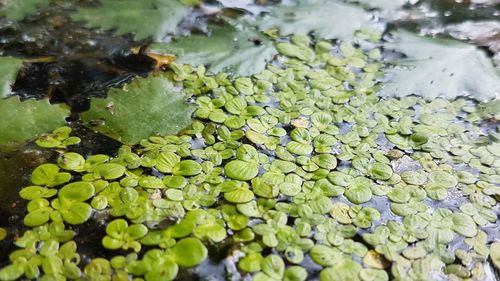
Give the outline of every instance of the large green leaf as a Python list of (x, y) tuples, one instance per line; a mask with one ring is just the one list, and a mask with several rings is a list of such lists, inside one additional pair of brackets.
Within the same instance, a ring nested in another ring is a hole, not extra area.
[(406, 55), (404, 59), (396, 61), (396, 65), (386, 71), (391, 79), (381, 90), (381, 95), (404, 96), (415, 94), (430, 99), (438, 97), (453, 99), (458, 96), (467, 95), (480, 100), (492, 99), (500, 96), (500, 70), (494, 67), (491, 61), (484, 52), (470, 45), (452, 40), (438, 39), (420, 37), (404, 31), (399, 31), (395, 34), (401, 39), (395, 43), (389, 43), (386, 47), (391, 48)]
[(8, 0), (4, 1), (0, 1), (0, 17), (5, 17), (10, 20), (14, 21), (18, 21), (24, 19), (28, 15), (32, 14), (39, 8), (44, 7), (49, 5), (50, 0)]
[(60, 105), (51, 105), (48, 100), (28, 100), (21, 102), (18, 96), (14, 96), (6, 99), (0, 99), (0, 112), (3, 114), (0, 122), (0, 148), (11, 148), (42, 133), (48, 132), (67, 123), (64, 119), (71, 113), (66, 106)]
[(160, 75), (152, 75), (148, 77), (136, 79), (122, 89), (118, 89), (114, 88), (110, 90), (106, 99), (95, 99), (91, 101), (91, 106), (90, 110), (82, 114), (82, 119), (88, 127), (92, 128), (110, 137), (127, 144), (133, 144), (137, 143), (142, 139), (154, 135), (159, 135), (174, 134), (189, 125), (191, 120), (192, 107), (187, 103), (185, 98), (181, 92), (176, 89), (168, 79)]
[(279, 28), (282, 35), (288, 35), (292, 34), (299, 35), (304, 35), (312, 32), (320, 38), (329, 39), (338, 38), (343, 39), (352, 37), (354, 32), (364, 26), (369, 15), (362, 9), (349, 4), (343, 3), (333, 0), (295, 0), (294, 5), (288, 6), (282, 5), (273, 7), (269, 15), (259, 19), (259, 26), (264, 30), (271, 28)]
[(167, 53), (172, 53), (178, 56), (178, 62), (196, 65), (207, 64), (210, 71), (215, 73), (223, 71), (229, 71), (235, 74), (243, 76), (254, 74), (264, 70), (266, 62), (272, 59), (275, 54), (277, 53), (271, 41), (260, 33), (256, 31), (244, 24), (236, 25), (232, 25), (227, 23), (221, 26), (217, 25), (210, 26), (210, 36), (195, 35), (179, 38), (169, 44), (161, 43), (153, 44), (151, 47), (152, 51)]
[(11, 86), (15, 80), (18, 72), (22, 65), (22, 60), (16, 58), (10, 57), (0, 57), (0, 98), (4, 98), (8, 96), (12, 93), (11, 90)]
[(160, 40), (166, 35), (175, 31), (178, 24), (188, 12), (190, 7), (184, 4), (179, 0), (101, 0), (101, 5), (94, 7), (82, 8), (72, 15), (73, 20), (86, 21), (88, 26), (102, 28), (108, 30), (114, 30), (115, 34), (120, 35), (131, 33), (135, 33), (135, 39), (138, 40), (151, 37), (155, 40)]

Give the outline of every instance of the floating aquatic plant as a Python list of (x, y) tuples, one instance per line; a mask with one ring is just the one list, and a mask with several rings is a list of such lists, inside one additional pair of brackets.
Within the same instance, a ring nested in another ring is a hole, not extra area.
[[(414, 96), (393, 98), (376, 96), (381, 73), (380, 49), (374, 45), (356, 45), (346, 42), (333, 43), (296, 35), (276, 42), (279, 63), (268, 63), (257, 75), (232, 77), (224, 73), (207, 74), (204, 66), (195, 67), (174, 63), (166, 73), (139, 78), (121, 90), (113, 90), (108, 100), (95, 101), (85, 120), (104, 118), (105, 124), (98, 124), (99, 129), (126, 143), (116, 154), (83, 156), (75, 152), (61, 152), (55, 164), (45, 162), (32, 172), (32, 185), (22, 189), (19, 196), (29, 201), (24, 222), (30, 228), (15, 242), (19, 249), (10, 254), (10, 264), (0, 270), (0, 280), (12, 280), (20, 277), (107, 280), (173, 280), (183, 268), (195, 267), (209, 258), (207, 246), (231, 243), (231, 251), (226, 260), (235, 263), (241, 274), (257, 280), (308, 280), (311, 270), (322, 280), (414, 280), (431, 279), (437, 274), (444, 278), (483, 278), (481, 267), (488, 257), (498, 266), (498, 242), (491, 243), (486, 230), (497, 221), (494, 211), (500, 192), (498, 188), (498, 132), (482, 127), (481, 118), (495, 119), (494, 104), (477, 104), (467, 99), (448, 100), (437, 98), (430, 101)], [(106, 235), (102, 239), (103, 247), (121, 254), (109, 260), (98, 258), (81, 264), (76, 248), (73, 227), (93, 219), (95, 215), (107, 215)], [(131, 97), (139, 93), (155, 95), (154, 105), (161, 120), (150, 129), (138, 116), (120, 116), (120, 110), (138, 106)], [(165, 89), (184, 122), (181, 128), (172, 129), (170, 115), (161, 104)], [(45, 142), (45, 147), (63, 148), (70, 131), (64, 128), (53, 132)], [(185, 101), (189, 96), (195, 106), (193, 112)]]

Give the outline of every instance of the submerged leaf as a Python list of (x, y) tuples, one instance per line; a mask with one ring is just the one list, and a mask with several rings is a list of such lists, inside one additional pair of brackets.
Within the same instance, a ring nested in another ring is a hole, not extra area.
[(260, 33), (255, 31), (246, 25), (240, 25), (234, 26), (227, 23), (221, 26), (217, 25), (209, 26), (210, 36), (195, 35), (175, 39), (172, 43), (156, 43), (151, 46), (152, 52), (172, 53), (178, 56), (178, 62), (196, 65), (208, 65), (211, 72), (216, 73), (223, 71), (233, 72), (236, 75), (248, 75), (260, 72), (265, 68), (266, 62), (272, 59), (276, 52), (271, 41)]
[(261, 18), (258, 24), (262, 30), (273, 28), (279, 28), (282, 35), (305, 35), (312, 31), (320, 38), (329, 39), (337, 38), (342, 39), (351, 37), (354, 32), (362, 27), (366, 21), (367, 15), (362, 9), (351, 5), (332, 0), (298, 0), (291, 6), (280, 5), (272, 8), (269, 16)]
[(146, 0), (142, 1), (128, 0), (102, 0), (100, 6), (84, 8), (79, 9), (72, 17), (74, 20), (86, 22), (88, 26), (102, 28), (108, 30), (113, 29), (115, 34), (122, 35), (134, 32), (136, 40), (144, 39), (150, 37), (157, 41), (161, 40), (166, 35), (175, 31), (178, 24), (188, 12), (190, 8), (178, 0)]
[(491, 61), (484, 52), (471, 45), (451, 40), (437, 39), (420, 37), (404, 31), (400, 31), (395, 34), (400, 38), (399, 42), (388, 44), (388, 47), (405, 54), (407, 57), (396, 62), (406, 66), (405, 68), (395, 67), (386, 71), (393, 78), (383, 86), (381, 95), (389, 95), (402, 97), (414, 94), (429, 99), (440, 97), (452, 99), (458, 96), (467, 95), (479, 100), (486, 100), (500, 97), (500, 71), (494, 67)]
[[(95, 99), (91, 101), (91, 106), (90, 110), (82, 114), (82, 119), (86, 122), (86, 126), (94, 129), (108, 136), (127, 144), (133, 144), (138, 143), (141, 139), (146, 138), (152, 135), (159, 135), (174, 134), (186, 127), (190, 124), (191, 120), (190, 116), (193, 110), (186, 102), (181, 92), (177, 91), (168, 79), (159, 75), (153, 75), (146, 78), (139, 78), (135, 80), (122, 89), (110, 89), (107, 99)], [(98, 122), (102, 120), (102, 124), (94, 124)]]

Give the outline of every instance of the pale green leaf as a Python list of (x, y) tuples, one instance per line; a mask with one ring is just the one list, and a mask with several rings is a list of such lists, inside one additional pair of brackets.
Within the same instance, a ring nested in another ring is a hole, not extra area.
[(281, 35), (305, 35), (313, 31), (317, 37), (327, 39), (331, 39), (335, 38), (344, 39), (352, 37), (354, 32), (363, 27), (369, 15), (363, 11), (363, 9), (347, 4), (332, 0), (296, 0), (294, 4), (289, 6), (281, 5), (272, 8), (269, 15), (260, 19), (258, 23), (262, 30), (266, 30), (272, 28), (279, 28)]
[(381, 91), (381, 95), (399, 96), (418, 95), (428, 99), (439, 97), (452, 99), (458, 96), (467, 95), (479, 100), (486, 100), (500, 97), (500, 70), (494, 67), (491, 61), (484, 52), (471, 45), (452, 40), (426, 38), (417, 36), (405, 31), (400, 31), (395, 33), (399, 39), (396, 43), (391, 43), (386, 46), (404, 54), (406, 58), (395, 61), (398, 65), (386, 71), (391, 80), (385, 84)]
[(176, 243), (172, 250), (172, 254), (173, 254), (177, 263), (181, 266), (188, 267), (192, 267), (202, 262), (207, 257), (208, 253), (207, 249), (199, 239), (190, 237), (191, 238), (185, 238), (181, 240)]
[(114, 30), (114, 34), (121, 35), (132, 33), (135, 34), (135, 39), (138, 40), (152, 37), (156, 41), (163, 39), (167, 34), (175, 32), (177, 25), (187, 14), (190, 8), (182, 3), (178, 0), (145, 0), (141, 1), (129, 0), (101, 0), (101, 5), (93, 7), (82, 8), (72, 15), (73, 19), (79, 21), (85, 21), (88, 26), (101, 28), (107, 30)]
[(266, 62), (270, 61), (277, 52), (276, 51), (271, 41), (260, 33), (256, 31), (244, 24), (235, 25), (227, 24), (222, 25), (211, 25), (209, 28), (210, 33), (208, 36), (196, 35), (178, 38), (170, 43), (158, 43), (151, 46), (153, 52), (169, 53), (174, 54), (178, 57), (177, 62), (198, 65), (208, 65), (208, 69), (214, 73), (225, 71), (230, 72), (236, 75), (249, 75), (260, 72), (265, 68)]

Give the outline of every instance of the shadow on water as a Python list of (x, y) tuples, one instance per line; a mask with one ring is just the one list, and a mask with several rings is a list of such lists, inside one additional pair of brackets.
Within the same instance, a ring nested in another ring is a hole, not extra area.
[(49, 98), (52, 103), (67, 103), (75, 114), (89, 109), (89, 97), (105, 97), (108, 87), (117, 87), (129, 81), (134, 77), (147, 75), (154, 67), (155, 61), (147, 56), (141, 54), (135, 55), (130, 52), (131, 48), (148, 42), (133, 42), (131, 36), (113, 37), (111, 33), (85, 28), (72, 21), (68, 16), (75, 7), (61, 0), (56, 4), (45, 9), (38, 15), (31, 16), (15, 24), (4, 19), (0, 19), (0, 49), (4, 55), (19, 57), (25, 60), (24, 66), (20, 71), (12, 90), (23, 99), (32, 98)]

